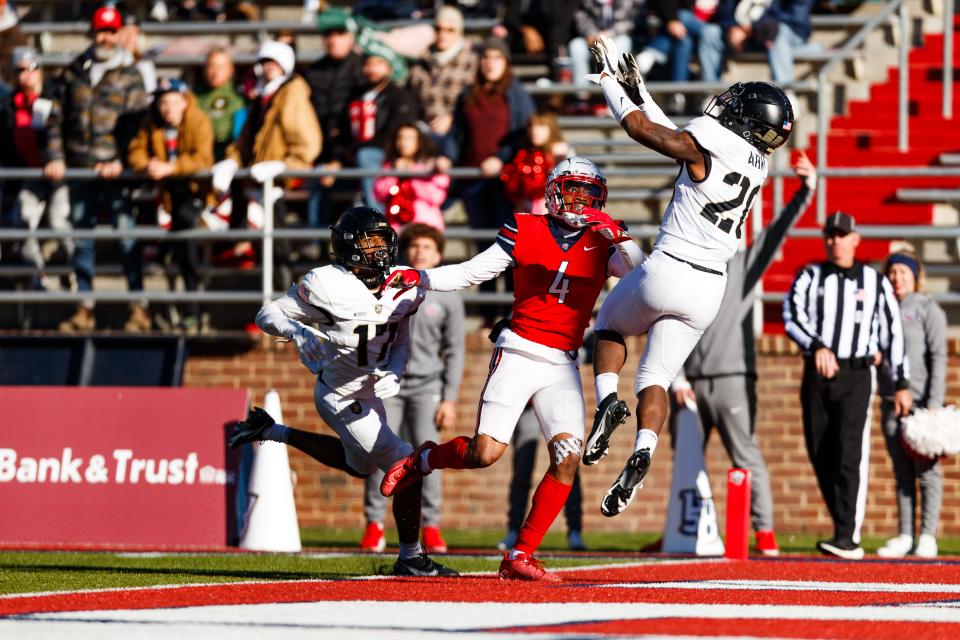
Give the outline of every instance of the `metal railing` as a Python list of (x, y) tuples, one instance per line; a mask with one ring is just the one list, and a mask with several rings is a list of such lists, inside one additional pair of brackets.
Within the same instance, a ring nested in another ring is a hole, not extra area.
[[(75, 238), (99, 241), (114, 240), (122, 237), (156, 241), (180, 241), (247, 240), (260, 242), (262, 246), (261, 286), (259, 291), (170, 291), (148, 290), (141, 292), (101, 291), (86, 292), (62, 291), (0, 291), (0, 303), (58, 303), (90, 300), (104, 302), (132, 302), (144, 299), (154, 302), (194, 302), (208, 304), (254, 304), (268, 301), (281, 293), (273, 290), (274, 242), (278, 240), (327, 241), (331, 235), (328, 229), (274, 228), (274, 200), (268, 199), (264, 204), (264, 227), (259, 230), (244, 229), (221, 231), (199, 229), (168, 231), (155, 227), (135, 227), (126, 229), (100, 228), (67, 231), (11, 229), (0, 229), (0, 240), (49, 239)], [(857, 168), (824, 168), (825, 177), (839, 178), (888, 176), (892, 177), (939, 176), (960, 177), (960, 167), (861, 167)], [(960, 239), (960, 227), (934, 227), (922, 225), (860, 225), (860, 233), (864, 238)], [(351, 168), (332, 171), (319, 169), (286, 171), (276, 178), (294, 177), (311, 178), (334, 175), (342, 179), (394, 175), (404, 177), (419, 177), (431, 175), (425, 172), (369, 170)], [(675, 178), (675, 167), (609, 168), (606, 175), (655, 176)], [(448, 240), (493, 240), (497, 230), (452, 227), (444, 232)], [(672, 187), (660, 189), (613, 189), (610, 195), (628, 196), (632, 199), (670, 198)], [(512, 294), (489, 294), (468, 292), (464, 294), (465, 301), (474, 304), (502, 304), (511, 302)], [(43, 178), (40, 169), (0, 169), (0, 180)], [(631, 224), (630, 234), (638, 240), (654, 240), (658, 234), (658, 224)], [(93, 169), (68, 169), (65, 177), (68, 181), (99, 179)], [(454, 168), (449, 173), (455, 180), (481, 177), (476, 168)], [(790, 237), (821, 237), (820, 229), (803, 228), (791, 230)], [(941, 304), (960, 305), (960, 294), (948, 293), (934, 296)], [(761, 195), (755, 202), (753, 225), (758, 230), (764, 203)], [(125, 171), (118, 179), (144, 181), (144, 177)], [(793, 172), (775, 168), (770, 171), (771, 177), (788, 177)], [(763, 293), (763, 301), (782, 300), (782, 294)], [(235, 179), (250, 178), (249, 170), (239, 170)], [(264, 193), (272, 193), (273, 179), (264, 183)], [(183, 178), (207, 177), (211, 173), (207, 171)]]

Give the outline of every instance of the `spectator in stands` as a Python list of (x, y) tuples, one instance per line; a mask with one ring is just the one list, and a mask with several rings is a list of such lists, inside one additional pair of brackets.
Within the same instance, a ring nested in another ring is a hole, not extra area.
[(438, 11), (434, 22), (435, 40), (425, 57), (411, 65), (409, 86), (423, 107), (425, 120), (429, 123), (434, 139), (439, 147), (443, 146), (451, 127), (457, 98), (464, 89), (474, 81), (477, 68), (477, 56), (471, 44), (464, 38), (462, 13), (454, 6), (443, 6)]
[(521, 51), (532, 55), (543, 54), (552, 68), (553, 76), (557, 76), (556, 60), (561, 54), (565, 55), (573, 26), (573, 17), (582, 0), (506, 0), (502, 27), (494, 29), (493, 34), (507, 39), (512, 51)]
[[(350, 98), (359, 93), (366, 84), (363, 72), (364, 58), (357, 48), (355, 39), (356, 23), (347, 12), (339, 8), (331, 8), (321, 13), (317, 19), (317, 25), (323, 39), (325, 54), (307, 70), (305, 77), (311, 89), (311, 101), (322, 129), (324, 144), (318, 163), (320, 167), (334, 170), (342, 166), (334, 153), (334, 149), (342, 149), (345, 145), (343, 138), (350, 133), (342, 127), (347, 123), (343, 118)], [(308, 225), (314, 228), (329, 226), (331, 192), (335, 178), (322, 178), (313, 186), (308, 207)]]
[(523, 211), (537, 214), (544, 213), (545, 193), (547, 177), (556, 164), (571, 155), (570, 147), (564, 140), (555, 114), (548, 112), (538, 112), (531, 116), (527, 127), (525, 144), (502, 170), (501, 177), (506, 196), (514, 211)]
[[(465, 355), (464, 326), (464, 307), (462, 299), (456, 292), (428, 292), (418, 311), (410, 320), (410, 356), (396, 396), (384, 399), (388, 425), (405, 440), (416, 446), (428, 441), (438, 441), (440, 431), (451, 432), (456, 423), (456, 404), (463, 372)], [(429, 225), (414, 223), (404, 228), (399, 240), (401, 260), (413, 268), (424, 269), (435, 267), (442, 261), (445, 239), (439, 230)], [(384, 547), (383, 523), (387, 499), (380, 494), (380, 482), (384, 473), (378, 470), (366, 479), (365, 502), (366, 530), (359, 546), (365, 550), (380, 552)], [(448, 549), (439, 529), (441, 510), (441, 478), (431, 477), (424, 477), (422, 494), (423, 544), (427, 553), (442, 553)]]
[[(247, 225), (247, 205), (249, 198), (244, 184), (233, 183), (233, 176), (239, 167), (249, 167), (254, 180), (261, 184), (288, 169), (311, 169), (321, 150), (322, 138), (320, 127), (310, 103), (310, 89), (305, 80), (294, 72), (295, 56), (290, 46), (274, 41), (267, 41), (258, 46), (256, 70), (256, 97), (250, 106), (247, 118), (239, 136), (226, 150), (227, 158), (213, 166), (213, 187), (220, 193), (231, 192), (232, 210), (231, 225), (236, 229)], [(287, 243), (277, 243), (277, 254), (281, 262), (277, 273), (281, 288), (288, 286), (292, 276), (289, 272)], [(275, 220), (282, 221), (284, 214), (284, 201), (279, 198), (274, 214)]]
[[(112, 7), (102, 7), (94, 13), (91, 24), (94, 43), (63, 70), (59, 83), (59, 101), (55, 103), (48, 121), (45, 176), (54, 181), (62, 180), (67, 167), (94, 168), (102, 180), (69, 183), (72, 221), (76, 228), (93, 229), (101, 210), (108, 211), (116, 228), (134, 227), (129, 186), (113, 181), (122, 171), (126, 147), (148, 102), (141, 74), (129, 61), (129, 54), (120, 46), (118, 33), (122, 24), (120, 13)], [(95, 267), (94, 240), (77, 240), (73, 257), (78, 289), (84, 293), (92, 290)], [(139, 244), (133, 238), (121, 238), (120, 245), (124, 270), (130, 291), (142, 291), (142, 268)], [(91, 330), (95, 328), (92, 299), (81, 304), (74, 315), (60, 325), (61, 331)], [(145, 300), (132, 305), (131, 315), (124, 326), (127, 331), (142, 331), (151, 328)]]
[(449, 167), (452, 162), (465, 167), (479, 167), (484, 177), (464, 183), (461, 194), (471, 226), (480, 229), (498, 229), (512, 212), (510, 202), (506, 199), (500, 176), (504, 164), (514, 158), (523, 144), (527, 125), (534, 110), (533, 101), (522, 85), (513, 75), (509, 60), (510, 53), (504, 40), (492, 36), (483, 42), (476, 81), (458, 97), (450, 139), (443, 154), (448, 160), (439, 163), (441, 169)]
[(632, 35), (644, 4), (642, 0), (582, 0), (574, 15), (575, 29), (578, 36), (570, 40), (569, 51), (573, 66), (573, 79), (575, 84), (584, 85), (589, 84), (585, 77), (590, 71), (592, 58), (589, 48), (601, 36), (607, 36), (613, 39), (622, 53), (632, 51)]
[(796, 54), (808, 48), (819, 49), (816, 45), (807, 45), (812, 30), (810, 16), (814, 0), (772, 0), (764, 11), (762, 4), (737, 2), (739, 0), (720, 0), (716, 19), (718, 24), (704, 29), (699, 51), (704, 81), (719, 81), (725, 51), (737, 53), (750, 50), (766, 51), (773, 82), (779, 85), (792, 83), (795, 79), (794, 60)]
[[(667, 63), (669, 67), (669, 80), (675, 82), (686, 82), (690, 76), (690, 66), (694, 47), (704, 47), (703, 33), (716, 15), (718, 4), (717, 0), (654, 0), (651, 4), (651, 10), (659, 19), (662, 25), (660, 30), (647, 46), (637, 57), (638, 66), (642, 74), (646, 74), (655, 64)], [(667, 111), (677, 113), (685, 110), (685, 96), (681, 92), (672, 95), (665, 106)], [(704, 55), (699, 53), (698, 58), (702, 59)], [(718, 77), (710, 80), (717, 81)]]
[[(890, 384), (889, 363), (884, 360), (878, 382), (878, 391), (881, 398), (882, 426), (896, 481), (899, 522), (899, 535), (889, 540), (877, 552), (882, 557), (902, 557), (911, 552), (922, 558), (935, 558), (938, 552), (936, 537), (943, 494), (943, 476), (939, 458), (917, 458), (907, 451), (900, 436), (900, 418), (895, 410), (894, 387)], [(890, 281), (899, 303), (906, 351), (910, 367), (910, 389), (915, 407), (930, 409), (942, 407), (945, 399), (948, 355), (946, 342), (947, 324), (945, 312), (926, 291), (923, 264), (910, 246), (894, 252), (885, 261), (883, 271)], [(919, 537), (914, 547), (914, 537), (917, 503), (916, 486), (920, 486), (921, 524)]]
[[(363, 71), (367, 83), (352, 96), (342, 117), (341, 129), (344, 133), (339, 142), (341, 146), (334, 151), (336, 159), (330, 164), (338, 168), (342, 164), (353, 164), (362, 169), (378, 169), (383, 165), (386, 155), (386, 149), (400, 125), (413, 124), (420, 118), (420, 106), (409, 91), (399, 86), (390, 78), (398, 56), (386, 45), (376, 40), (370, 40), (367, 45)], [(373, 188), (374, 176), (361, 179), (364, 202), (369, 206), (383, 210), (383, 203), (375, 196)]]
[[(519, 419), (511, 441), (513, 449), (512, 475), (510, 484), (507, 533), (496, 547), (504, 552), (513, 548), (517, 541), (527, 510), (531, 486), (531, 478), (537, 458), (538, 445), (542, 438), (540, 424), (531, 404), (527, 405)], [(567, 538), (568, 548), (575, 551), (586, 550), (586, 545), (582, 537), (582, 491), (581, 478), (578, 470), (575, 475), (571, 491), (564, 505), (564, 514), (567, 525)]]
[[(28, 47), (17, 47), (11, 57), (11, 75), (14, 79), (13, 94), (0, 99), (0, 163), (6, 167), (20, 167), (41, 168), (47, 144), (46, 126), (52, 109), (55, 87), (45, 81), (36, 50)], [(51, 228), (58, 231), (71, 231), (69, 192), (62, 181), (52, 183), (42, 180), (28, 180), (21, 182), (8, 182), (6, 187), (17, 195), (20, 216), (31, 231), (37, 229), (45, 212)], [(37, 267), (37, 287), (46, 289), (45, 260), (39, 241), (32, 237), (23, 242), (22, 257)], [(72, 239), (66, 238), (61, 242), (67, 259), (72, 258), (74, 246)]]
[[(211, 199), (209, 181), (168, 179), (210, 169), (213, 164), (213, 129), (209, 118), (197, 104), (193, 95), (182, 80), (164, 78), (158, 84), (151, 109), (129, 147), (128, 164), (133, 171), (159, 182), (161, 208), (170, 219), (172, 231), (192, 229), (196, 226), (202, 211)], [(167, 253), (178, 265), (187, 291), (197, 291), (199, 280), (199, 249), (196, 241), (179, 241), (171, 244)], [(180, 328), (190, 331), (196, 330), (199, 322), (198, 305), (194, 302), (186, 305), (186, 314), (180, 318)]]
[(141, 74), (146, 92), (150, 95), (154, 94), (157, 84), (157, 75), (155, 66), (152, 60), (148, 58), (142, 50), (141, 33), (139, 21), (133, 13), (123, 15), (123, 25), (119, 31), (119, 37), (121, 46), (130, 53), (131, 61)]
[(757, 378), (753, 310), (758, 284), (786, 240), (787, 234), (812, 201), (817, 183), (816, 169), (803, 153), (793, 167), (802, 184), (785, 208), (755, 237), (750, 245), (739, 250), (727, 264), (727, 284), (718, 314), (686, 361), (683, 370), (670, 387), (676, 408), (690, 402), (697, 406), (705, 447), (715, 427), (733, 465), (751, 470), (751, 523), (755, 533), (756, 547), (763, 555), (774, 556), (780, 554), (774, 531), (774, 508), (768, 471), (756, 437)]
[[(404, 225), (415, 223), (429, 225), (440, 231), (444, 230), (444, 220), (441, 206), (446, 199), (450, 185), (450, 176), (440, 173), (424, 178), (401, 178), (394, 176), (382, 176), (375, 179), (373, 187), (374, 197), (385, 204), (384, 213), (396, 231)], [(383, 165), (384, 169), (412, 171), (434, 171), (437, 159), (436, 148), (428, 133), (429, 129), (424, 123), (400, 125), (387, 149), (386, 161)]]
[[(6, 0), (0, 0), (0, 60), (9, 60), (15, 48), (28, 45), (28, 39), (18, 25), (19, 19), (15, 8)], [(0, 84), (5, 83), (9, 85), (13, 84), (16, 80), (4, 65), (0, 65)]]
[(246, 104), (233, 82), (235, 69), (232, 57), (225, 47), (216, 46), (208, 53), (204, 67), (205, 91), (196, 96), (196, 102), (207, 114), (212, 122), (214, 133), (214, 156), (216, 161), (223, 160), (228, 146), (238, 137), (246, 119)]

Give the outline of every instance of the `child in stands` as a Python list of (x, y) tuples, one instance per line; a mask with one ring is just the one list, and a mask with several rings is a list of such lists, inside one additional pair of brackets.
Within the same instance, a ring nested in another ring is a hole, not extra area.
[[(441, 207), (447, 196), (450, 184), (450, 176), (439, 173), (425, 178), (399, 178), (395, 176), (382, 176), (376, 179), (373, 186), (375, 197), (385, 204), (385, 213), (390, 224), (396, 230), (409, 223), (422, 223), (443, 231), (444, 223)], [(436, 166), (436, 148), (428, 134), (417, 125), (410, 124), (398, 127), (387, 150), (387, 159), (382, 168), (411, 171), (433, 171)]]
[(531, 116), (528, 123), (526, 144), (519, 150), (511, 162), (505, 166), (501, 172), (501, 177), (506, 195), (515, 210), (537, 214), (545, 213), (544, 204), (544, 193), (548, 175), (555, 165), (572, 154), (568, 145), (564, 140), (555, 115), (549, 112), (538, 112)]

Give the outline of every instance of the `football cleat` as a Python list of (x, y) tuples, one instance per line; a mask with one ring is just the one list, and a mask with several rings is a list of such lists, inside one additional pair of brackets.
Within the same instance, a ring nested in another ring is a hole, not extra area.
[(631, 455), (617, 480), (611, 487), (603, 498), (601, 505), (601, 511), (604, 516), (611, 517), (619, 514), (630, 504), (639, 489), (643, 486), (642, 482), (649, 468), (651, 461), (651, 454), (649, 448), (642, 448)]
[(410, 455), (395, 462), (385, 473), (380, 486), (381, 495), (389, 497), (399, 492), (417, 480), (429, 474), (420, 470), (419, 462), (422, 452), (433, 448), (438, 445), (432, 441), (426, 441), (419, 446)]
[(630, 413), (626, 403), (618, 399), (615, 393), (610, 393), (602, 400), (596, 411), (592, 429), (582, 458), (583, 464), (588, 466), (596, 464), (608, 453), (610, 437), (619, 425), (624, 424)]
[(273, 419), (262, 407), (254, 407), (249, 413), (247, 418), (243, 421), (237, 423), (228, 441), (230, 448), (234, 449), (243, 444), (255, 441), (264, 441), (263, 432), (276, 423)]
[(364, 534), (359, 545), (362, 550), (373, 553), (380, 553), (384, 551), (386, 543), (383, 524), (376, 522), (368, 522), (366, 526)]
[(428, 554), (446, 553), (448, 549), (448, 545), (442, 536), (440, 530), (437, 526), (425, 526), (422, 531), (422, 541), (424, 549)]
[(520, 580), (529, 581), (562, 582), (562, 578), (558, 574), (549, 572), (544, 569), (541, 562), (530, 554), (522, 553), (511, 560), (508, 553), (503, 558), (498, 571), (498, 575), (501, 580)]
[(455, 570), (435, 562), (425, 553), (409, 558), (398, 558), (393, 569), (393, 575), (398, 576), (423, 577), (457, 577), (461, 574)]

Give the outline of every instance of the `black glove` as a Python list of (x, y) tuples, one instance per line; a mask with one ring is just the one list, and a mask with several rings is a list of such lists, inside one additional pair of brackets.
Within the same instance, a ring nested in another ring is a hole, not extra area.
[(241, 424), (253, 429), (260, 429), (267, 428), (275, 424), (275, 420), (261, 407), (254, 407), (249, 413), (246, 419)]

